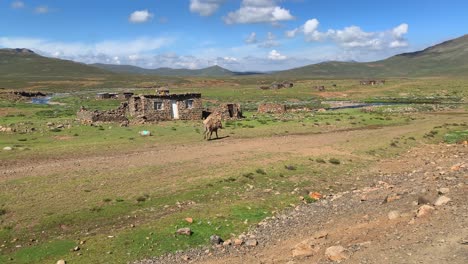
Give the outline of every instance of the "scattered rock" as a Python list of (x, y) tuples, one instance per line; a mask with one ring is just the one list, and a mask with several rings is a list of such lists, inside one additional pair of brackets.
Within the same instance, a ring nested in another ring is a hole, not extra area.
[(234, 241), (234, 245), (236, 246), (240, 246), (245, 242), (241, 239), (235, 239)]
[(320, 251), (320, 247), (319, 246), (311, 245), (308, 240), (307, 240), (298, 244), (293, 248), (292, 252), (292, 256), (296, 258), (297, 257), (309, 257), (315, 255)]
[(321, 194), (317, 192), (311, 192), (310, 194), (309, 192), (309, 197), (315, 200), (320, 200), (322, 198), (322, 194)]
[(189, 236), (193, 233), (192, 232), (190, 228), (181, 228), (179, 229), (175, 232), (179, 235), (185, 235)]
[(66, 264), (66, 261), (62, 259), (60, 260), (59, 260), (55, 263), (58, 264)]
[(5, 151), (9, 151), (13, 150), (13, 148), (8, 146), (6, 147), (4, 147), (3, 150)]
[(245, 245), (249, 247), (254, 247), (258, 245), (258, 241), (255, 239), (251, 238), (251, 239), (246, 240)]
[(185, 221), (191, 224), (193, 223), (193, 219), (191, 218), (185, 218)]
[(445, 194), (449, 193), (450, 192), (449, 188), (440, 188), (438, 191), (438, 193), (442, 195)]
[(451, 199), (445, 196), (442, 196), (438, 197), (436, 201), (434, 203), (435, 206), (440, 206), (446, 204), (451, 201)]
[(421, 196), (419, 196), (418, 199), (418, 205), (431, 204), (433, 204), (433, 202), (435, 199), (436, 198), (431, 196), (425, 195)]
[(190, 257), (186, 255), (183, 255), (181, 258), (183, 259), (181, 260), (188, 261), (190, 260)]
[(418, 209), (417, 216), (418, 217), (424, 217), (430, 215), (435, 208), (429, 205), (423, 205)]
[(210, 243), (213, 245), (218, 245), (223, 243), (224, 241), (217, 235), (214, 235), (210, 236)]
[(329, 260), (340, 262), (348, 258), (348, 255), (345, 248), (341, 246), (333, 246), (326, 249), (325, 254)]
[(233, 242), (229, 239), (223, 242), (223, 246), (230, 246), (232, 243)]
[(73, 248), (73, 251), (78, 251), (81, 249), (79, 248), (81, 247), (77, 246)]
[(401, 199), (401, 196), (397, 195), (388, 195), (390, 196), (386, 196), (383, 202), (384, 203), (388, 203)]
[(399, 218), (400, 216), (400, 212), (398, 211), (392, 211), (388, 213), (388, 218), (389, 220), (393, 220)]

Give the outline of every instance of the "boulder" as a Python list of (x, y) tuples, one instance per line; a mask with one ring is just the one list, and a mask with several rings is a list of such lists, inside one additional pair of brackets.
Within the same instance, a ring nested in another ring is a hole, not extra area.
[(210, 236), (210, 243), (213, 245), (218, 245), (223, 243), (224, 241), (217, 235), (214, 235)]
[(176, 233), (176, 234), (181, 235), (185, 235), (189, 236), (193, 233), (192, 232), (190, 228), (181, 228), (177, 230)]
[(434, 203), (435, 206), (441, 206), (445, 204), (446, 204), (451, 201), (451, 199), (445, 196), (441, 196), (439, 197), (438, 197), (436, 201)]
[(348, 258), (349, 257), (347, 253), (345, 248), (341, 246), (333, 246), (326, 249), (325, 254), (328, 259), (332, 261), (340, 262)]
[(435, 208), (429, 205), (423, 205), (418, 209), (417, 213), (417, 217), (425, 217), (431, 214), (435, 209)]

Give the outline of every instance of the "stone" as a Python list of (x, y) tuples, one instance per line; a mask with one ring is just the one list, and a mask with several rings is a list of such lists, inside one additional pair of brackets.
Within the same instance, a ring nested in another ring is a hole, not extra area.
[(431, 204), (432, 204), (435, 199), (436, 198), (431, 196), (425, 195), (421, 196), (419, 196), (418, 199), (418, 205)]
[(190, 257), (186, 255), (183, 255), (181, 258), (183, 259), (181, 260), (188, 261), (190, 260)]
[(245, 245), (249, 247), (256, 247), (258, 245), (258, 241), (256, 239), (250, 238), (252, 239), (248, 239), (245, 241)]
[(73, 251), (78, 251), (81, 249), (79, 248), (81, 247), (77, 246), (73, 248)]
[(245, 242), (241, 239), (235, 239), (234, 241), (234, 245), (236, 246), (240, 246)]
[(437, 198), (437, 199), (434, 203), (435, 206), (441, 206), (446, 204), (451, 201), (451, 199), (445, 196), (441, 196)]
[(179, 229), (175, 232), (179, 235), (185, 235), (189, 236), (193, 233), (192, 232), (190, 228), (181, 228)]
[(398, 211), (392, 211), (388, 213), (388, 218), (389, 220), (393, 220), (399, 218), (400, 216), (400, 212)]
[(438, 191), (439, 194), (446, 194), (450, 192), (450, 189), (448, 188), (440, 188)]
[(229, 239), (223, 242), (223, 246), (230, 246), (232, 243), (233, 242)]
[(66, 261), (62, 259), (60, 260), (59, 260), (55, 263), (58, 264), (66, 264)]
[(425, 217), (431, 214), (435, 209), (435, 208), (429, 205), (423, 205), (418, 209), (417, 213), (417, 217)]
[(191, 224), (193, 223), (193, 219), (191, 218), (185, 218), (185, 221)]
[(9, 151), (13, 150), (13, 148), (8, 146), (6, 147), (4, 147), (3, 150), (5, 151)]
[(210, 236), (210, 243), (213, 245), (218, 245), (223, 243), (224, 241), (217, 235), (214, 235)]
[(292, 255), (294, 258), (303, 257), (309, 257), (318, 254), (319, 250), (320, 252), (320, 248), (319, 246), (311, 245), (311, 243), (307, 240), (295, 245), (295, 246), (292, 251)]
[(341, 246), (333, 246), (326, 249), (325, 254), (328, 259), (332, 261), (340, 262), (348, 258), (348, 255), (345, 248)]

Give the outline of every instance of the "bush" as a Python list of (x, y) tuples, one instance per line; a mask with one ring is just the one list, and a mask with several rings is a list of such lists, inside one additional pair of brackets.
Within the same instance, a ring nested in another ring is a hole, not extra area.
[(340, 160), (335, 158), (331, 158), (330, 160), (329, 158), (329, 162), (332, 164), (338, 165), (342, 162)]
[(5, 209), (0, 209), (0, 216), (5, 215), (7, 212)]
[(105, 198), (104, 200), (103, 198), (103, 202), (110, 202), (113, 200), (109, 198)]
[(253, 181), (254, 177), (254, 174), (250, 172), (251, 173), (246, 173), (241, 176), (245, 177), (249, 179), (252, 179)]
[(318, 163), (323, 163), (323, 164), (327, 162), (325, 160), (321, 158), (317, 158), (316, 161)]
[(264, 172), (266, 171), (262, 169), (258, 169), (257, 168), (256, 173), (263, 175), (266, 175), (268, 173)]
[(285, 165), (285, 169), (290, 170), (296, 170), (297, 168), (295, 166), (291, 165)]
[(136, 201), (139, 202), (145, 202), (147, 198), (146, 196), (140, 196), (136, 198)]

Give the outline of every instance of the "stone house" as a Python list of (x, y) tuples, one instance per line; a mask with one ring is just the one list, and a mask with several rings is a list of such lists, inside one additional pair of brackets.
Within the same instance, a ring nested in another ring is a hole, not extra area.
[(126, 115), (127, 103), (123, 103), (116, 109), (104, 111), (94, 110), (95, 111), (88, 110), (82, 106), (77, 113), (77, 119), (81, 121), (81, 123), (88, 124), (99, 122), (105, 123), (112, 122), (128, 122)]
[(143, 118), (146, 121), (151, 121), (182, 120), (201, 120), (203, 110), (201, 97), (201, 93), (188, 93), (184, 94), (149, 95), (132, 96), (128, 102), (128, 114), (133, 117)]
[(222, 104), (211, 111), (208, 111), (208, 113), (215, 113), (219, 115), (220, 115), (221, 119), (224, 120), (234, 120), (241, 119), (244, 117), (242, 113), (242, 110), (240, 104), (236, 103), (228, 103), (226, 104)]

